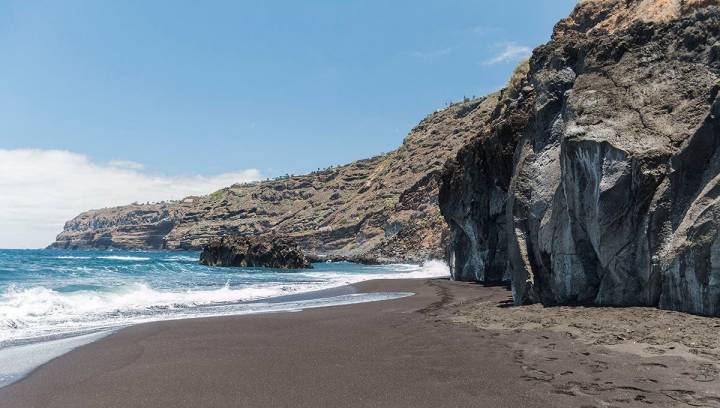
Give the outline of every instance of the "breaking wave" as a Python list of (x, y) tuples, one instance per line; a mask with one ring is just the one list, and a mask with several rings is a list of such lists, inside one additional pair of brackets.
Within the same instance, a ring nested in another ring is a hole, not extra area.
[(80, 329), (88, 329), (99, 324), (104, 326), (131, 323), (154, 314), (170, 315), (174, 311), (196, 307), (246, 301), (278, 296), (295, 292), (301, 288), (290, 285), (272, 285), (236, 288), (232, 288), (227, 284), (219, 289), (207, 290), (161, 291), (153, 289), (144, 283), (136, 283), (109, 291), (86, 291), (62, 292), (44, 287), (36, 287), (21, 289), (11, 286), (0, 297), (0, 344), (13, 339), (47, 335), (59, 331), (74, 331)]
[(113, 260), (130, 261), (147, 261), (151, 259), (149, 257), (127, 256), (100, 256), (96, 258), (99, 259)]
[(49, 261), (46, 253), (34, 265), (33, 260), (6, 264), (25, 269), (7, 277), (5, 286), (0, 268), (0, 347), (34, 339), (77, 334), (90, 331), (150, 321), (190, 317), (200, 314), (232, 314), (263, 311), (263, 306), (257, 303), (248, 309), (245, 302), (336, 287), (372, 279), (425, 278), (449, 276), (448, 267), (441, 261), (428, 261), (423, 266), (401, 264), (393, 265), (369, 266), (344, 263), (317, 264), (315, 269), (291, 272), (254, 268), (209, 268), (197, 264), (197, 256), (170, 253), (124, 254), (95, 253), (86, 255), (64, 255), (51, 257), (62, 261)]

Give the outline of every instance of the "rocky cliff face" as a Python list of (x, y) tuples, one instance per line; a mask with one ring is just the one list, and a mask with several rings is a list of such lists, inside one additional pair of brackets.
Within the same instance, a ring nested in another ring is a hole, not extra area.
[(558, 23), (550, 42), (534, 51), (526, 77), (517, 87), (517, 92), (502, 99), (480, 136), (462, 149), (444, 171), (439, 203), (450, 228), (449, 262), (455, 279), (487, 281), (511, 280), (515, 303), (623, 305), (646, 305), (710, 315), (720, 315), (720, 100), (720, 3), (716, 0), (590, 0), (580, 2), (570, 17)]
[(483, 98), (459, 103), (430, 115), (412, 130), (399, 149), (384, 155), (307, 175), (229, 187), (205, 197), (190, 197), (180, 202), (129, 206), (89, 211), (68, 222), (52, 248), (199, 249), (212, 239), (222, 235), (257, 235), (272, 232), (280, 236), (290, 237), (308, 253), (376, 262), (399, 261), (416, 261), (442, 256), (441, 239), (447, 227), (440, 214), (437, 202), (440, 174), (445, 161), (456, 154), (459, 148), (477, 135), (497, 103), (497, 94)]

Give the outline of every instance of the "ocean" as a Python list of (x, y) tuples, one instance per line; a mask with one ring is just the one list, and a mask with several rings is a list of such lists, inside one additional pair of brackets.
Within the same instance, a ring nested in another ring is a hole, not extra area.
[(116, 329), (144, 322), (185, 318), (300, 310), (309, 308), (389, 299), (411, 295), (407, 293), (356, 293), (346, 285), (372, 279), (437, 277), (449, 275), (447, 268), (441, 261), (430, 261), (421, 266), (405, 264), (370, 266), (343, 262), (333, 263), (315, 263), (313, 269), (291, 271), (262, 268), (212, 268), (198, 264), (199, 252), (77, 251), (39, 250), (0, 250), (0, 386), (10, 383), (37, 366), (73, 348), (106, 335)]

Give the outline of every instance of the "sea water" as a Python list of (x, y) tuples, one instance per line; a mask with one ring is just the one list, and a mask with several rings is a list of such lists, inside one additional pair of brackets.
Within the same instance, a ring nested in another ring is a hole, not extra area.
[(139, 323), (173, 319), (284, 311), (295, 311), (309, 308), (390, 299), (410, 295), (406, 293), (357, 293), (346, 285), (372, 279), (439, 277), (448, 275), (448, 268), (440, 261), (430, 261), (421, 266), (405, 264), (371, 266), (348, 263), (315, 263), (313, 269), (297, 270), (283, 270), (263, 268), (212, 268), (198, 264), (199, 254), (195, 252), (77, 251), (42, 250), (0, 250), (0, 386), (8, 384), (33, 368), (77, 346), (97, 339), (116, 329)]

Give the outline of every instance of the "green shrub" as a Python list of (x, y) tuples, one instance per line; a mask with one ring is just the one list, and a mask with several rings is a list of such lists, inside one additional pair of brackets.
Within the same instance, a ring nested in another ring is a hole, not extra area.
[(524, 81), (526, 78), (529, 71), (529, 59), (525, 59), (519, 63), (514, 70), (507, 84), (505, 92), (509, 98), (515, 98), (518, 94)]

